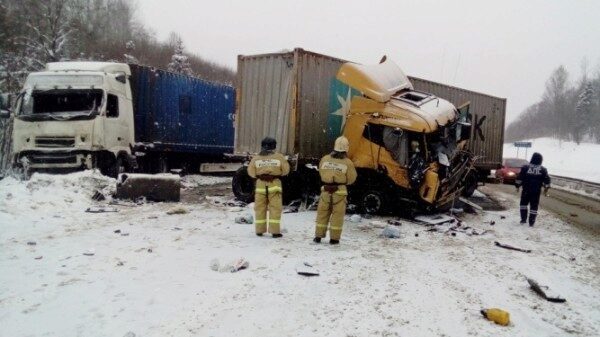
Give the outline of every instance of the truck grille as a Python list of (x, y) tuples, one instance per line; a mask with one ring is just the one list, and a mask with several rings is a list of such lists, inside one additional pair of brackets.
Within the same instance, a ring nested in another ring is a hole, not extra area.
[(75, 137), (36, 137), (35, 142), (36, 147), (47, 148), (57, 148), (74, 147), (75, 143)]
[(31, 164), (73, 164), (77, 163), (77, 156), (74, 154), (65, 154), (61, 155), (33, 155), (29, 156), (29, 161), (30, 159)]

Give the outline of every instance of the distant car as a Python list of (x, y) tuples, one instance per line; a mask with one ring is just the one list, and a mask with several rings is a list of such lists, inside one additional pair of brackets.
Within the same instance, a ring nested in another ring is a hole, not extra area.
[(521, 167), (529, 163), (526, 159), (512, 158), (505, 158), (503, 161), (503, 165), (501, 169), (496, 170), (495, 176), (499, 179), (504, 183), (509, 183), (513, 184), (515, 181), (520, 171)]

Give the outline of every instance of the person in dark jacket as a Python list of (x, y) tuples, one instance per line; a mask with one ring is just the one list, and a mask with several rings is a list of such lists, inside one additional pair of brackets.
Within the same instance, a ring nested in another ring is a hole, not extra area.
[(546, 168), (541, 165), (543, 160), (542, 154), (536, 152), (532, 156), (530, 164), (523, 166), (515, 182), (517, 190), (518, 191), (520, 187), (523, 187), (520, 203), (521, 224), (526, 224), (528, 213), (528, 204), (529, 206), (529, 225), (534, 226), (538, 212), (539, 199), (542, 187), (544, 188), (544, 193), (547, 194), (547, 192), (550, 187), (550, 178)]

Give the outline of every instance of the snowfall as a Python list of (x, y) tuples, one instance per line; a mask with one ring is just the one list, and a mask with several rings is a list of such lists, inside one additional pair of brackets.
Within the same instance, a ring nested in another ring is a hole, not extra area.
[(543, 165), (547, 168), (550, 174), (567, 177), (576, 178), (592, 182), (600, 183), (600, 171), (598, 167), (600, 164), (600, 144), (589, 143), (583, 142), (578, 145), (574, 142), (566, 141), (550, 138), (537, 138), (539, 139), (524, 140), (532, 142), (532, 147), (528, 149), (522, 148), (516, 148), (513, 143), (505, 143), (503, 151), (504, 157), (530, 159), (533, 152), (538, 152), (542, 154), (544, 159)]
[[(517, 195), (494, 192), (489, 186), (480, 190), (499, 200), (508, 209), (461, 215), (462, 227), (472, 227), (466, 231), (449, 231), (450, 225), (428, 226), (400, 218), (400, 238), (391, 239), (380, 236), (388, 217), (362, 218), (357, 222), (346, 221), (340, 246), (312, 243), (315, 211), (302, 211), (283, 214), (284, 238), (256, 237), (251, 224), (237, 224), (234, 218), (252, 213), (252, 205), (240, 206), (232, 201), (228, 178), (195, 176), (184, 178), (183, 202), (168, 203), (92, 201), (95, 190), (110, 195), (116, 182), (93, 171), (65, 175), (35, 174), (26, 182), (8, 176), (0, 181), (0, 336), (13, 336), (396, 336), (600, 336), (600, 242), (596, 237), (572, 226), (542, 210), (536, 227), (520, 226), (517, 215)], [(526, 277), (534, 278), (568, 300), (564, 303), (548, 303), (529, 288)], [(505, 328), (481, 317), (481, 308), (502, 308), (510, 313), (511, 323)], [(216, 268), (241, 258), (249, 262), (248, 268), (232, 273)], [(296, 274), (296, 267), (306, 261), (320, 271), (320, 276), (308, 277)], [(494, 241), (533, 250), (527, 253), (495, 247)], [(117, 212), (95, 213), (85, 212), (91, 206)]]

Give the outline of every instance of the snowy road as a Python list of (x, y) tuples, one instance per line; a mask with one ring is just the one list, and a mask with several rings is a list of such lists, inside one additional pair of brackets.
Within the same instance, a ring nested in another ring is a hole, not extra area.
[[(572, 193), (568, 191), (552, 188), (549, 193), (548, 197), (542, 195), (540, 202), (540, 207), (555, 214), (560, 218), (576, 226), (580, 226), (581, 228), (591, 230), (595, 236), (600, 235), (600, 201), (578, 194)], [(505, 193), (512, 194), (518, 197), (521, 193), (517, 193), (513, 185), (501, 185), (489, 185), (493, 190), (497, 190)]]
[[(195, 192), (207, 188), (199, 185), (223, 182), (221, 177), (207, 182), (201, 178), (186, 183), (188, 196), (182, 205), (187, 214), (165, 215), (174, 204), (150, 204), (118, 206), (118, 213), (90, 214), (83, 211), (94, 203), (89, 198), (95, 190), (113, 182), (88, 171), (67, 176), (34, 176), (30, 182), (19, 182), (9, 178), (0, 181), (0, 336), (371, 336), (600, 336), (600, 242), (542, 210), (538, 228), (519, 226), (514, 194), (496, 194), (511, 210), (464, 216), (464, 224), (488, 233), (478, 236), (427, 231), (427, 227), (403, 220), (400, 239), (380, 238), (381, 229), (369, 225), (370, 219), (359, 224), (347, 222), (340, 247), (311, 244), (315, 212), (284, 213), (285, 236), (281, 239), (256, 238), (251, 225), (234, 224), (233, 218), (249, 210), (227, 205), (226, 187), (210, 189), (217, 195), (207, 197)], [(568, 299), (564, 304), (549, 303), (530, 291), (524, 277), (535, 277)], [(512, 325), (504, 328), (481, 318), (479, 309), (497, 306), (511, 312)], [(237, 273), (221, 273), (209, 269), (213, 258), (225, 263), (244, 256), (251, 266)], [(295, 274), (296, 263), (308, 261), (322, 271), (319, 277), (306, 278)], [(531, 254), (505, 250), (494, 246), (494, 240), (533, 250)]]

